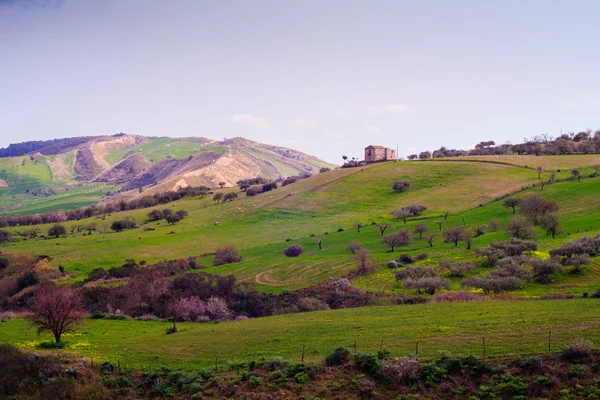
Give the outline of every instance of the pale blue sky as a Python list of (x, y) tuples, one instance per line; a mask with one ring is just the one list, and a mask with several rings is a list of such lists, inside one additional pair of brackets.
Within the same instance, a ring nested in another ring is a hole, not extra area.
[(598, 31), (600, 1), (426, 1), (375, 1), (330, 0), (274, 1), (30, 0), (0, 0), (0, 146), (19, 141), (123, 132), (154, 136), (203, 136), (216, 139), (239, 136), (263, 142), (293, 147), (339, 164), (342, 154), (360, 157), (366, 144), (399, 145), (401, 155), (441, 146), (464, 148), (483, 140), (514, 141), (540, 134), (600, 128), (600, 35)]

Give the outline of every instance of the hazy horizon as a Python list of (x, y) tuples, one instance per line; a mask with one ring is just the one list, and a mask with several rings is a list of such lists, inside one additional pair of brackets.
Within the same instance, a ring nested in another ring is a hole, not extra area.
[(120, 132), (150, 136), (230, 138), (238, 136), (264, 143), (291, 147), (339, 165), (342, 155), (361, 157), (364, 146), (376, 144), (400, 149), (400, 156), (441, 147), (468, 148), (482, 140), (519, 142), (523, 137), (600, 128), (597, 117), (600, 101), (596, 23), (600, 3), (592, 1), (533, 1), (484, 2), (464, 0), (449, 2), (423, 1), (255, 1), (227, 0), (216, 2), (181, 1), (175, 2), (146, 1), (0, 0), (0, 110), (0, 147), (19, 142), (77, 136), (111, 135)]

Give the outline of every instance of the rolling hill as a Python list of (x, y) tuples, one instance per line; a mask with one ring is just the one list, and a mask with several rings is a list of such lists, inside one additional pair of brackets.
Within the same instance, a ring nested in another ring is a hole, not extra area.
[(14, 145), (0, 151), (5, 157), (0, 159), (0, 211), (11, 214), (24, 213), (29, 214), (89, 205), (101, 200), (108, 193), (118, 192), (124, 198), (134, 197), (144, 190), (146, 194), (166, 191), (185, 186), (202, 186), (215, 187), (222, 183), (226, 186), (233, 186), (238, 180), (259, 177), (273, 179), (305, 173), (317, 173), (321, 167), (333, 167), (328, 163), (292, 149), (262, 144), (241, 138), (219, 141), (203, 138), (151, 138), (134, 135), (119, 134), (108, 136), (62, 139), (46, 142), (31, 142)]

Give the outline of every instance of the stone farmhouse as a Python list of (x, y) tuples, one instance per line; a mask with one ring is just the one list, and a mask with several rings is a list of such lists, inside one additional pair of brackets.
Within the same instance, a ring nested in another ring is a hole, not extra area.
[(367, 162), (375, 162), (380, 161), (395, 160), (397, 155), (396, 154), (396, 150), (388, 148), (381, 146), (371, 145), (365, 148), (364, 160)]

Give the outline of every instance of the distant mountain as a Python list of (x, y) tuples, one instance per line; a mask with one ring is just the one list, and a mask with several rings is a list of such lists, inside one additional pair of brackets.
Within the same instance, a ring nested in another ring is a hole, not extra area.
[[(33, 203), (43, 204), (44, 211), (64, 207), (79, 206), (99, 200), (103, 191), (118, 192), (131, 198), (142, 192), (146, 194), (188, 186), (234, 186), (238, 180), (260, 177), (273, 179), (305, 173), (310, 174), (318, 173), (320, 168), (334, 166), (317, 158), (293, 149), (259, 143), (242, 138), (236, 138), (220, 141), (204, 138), (143, 137), (138, 135), (119, 134), (111, 136), (79, 137), (12, 144), (0, 151), (0, 210), (14, 212), (22, 208), (29, 212), (36, 208), (26, 207)], [(54, 195), (52, 206), (46, 205)]]

